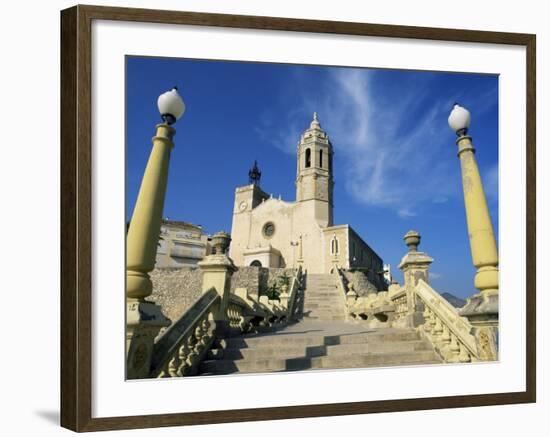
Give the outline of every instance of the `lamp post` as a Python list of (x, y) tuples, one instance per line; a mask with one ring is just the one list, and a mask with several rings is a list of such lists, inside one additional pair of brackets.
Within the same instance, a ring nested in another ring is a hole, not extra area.
[(467, 304), (461, 310), (461, 315), (467, 317), (474, 326), (479, 327), (476, 334), (483, 349), (479, 353), (486, 359), (496, 359), (497, 343), (499, 278), (498, 271), (498, 254), (494, 232), (480, 175), (475, 156), (475, 150), (472, 143), (472, 138), (467, 135), (470, 125), (471, 117), (468, 110), (455, 103), (448, 119), (449, 126), (458, 136), (456, 141), (461, 168), (464, 199), (471, 253), (473, 263), (477, 270), (474, 279), (474, 285), (480, 292), (469, 298)]
[(293, 250), (293, 269), (297, 268), (296, 267), (296, 259), (295, 248), (301, 244), (297, 241), (295, 242), (291, 241), (290, 244), (292, 246)]
[(171, 150), (174, 146), (172, 139), (176, 132), (172, 126), (184, 113), (185, 105), (175, 86), (173, 89), (159, 96), (157, 104), (163, 122), (156, 126), (156, 134), (152, 139), (153, 147), (144, 174), (128, 230), (127, 237), (126, 283), (127, 311), (127, 378), (142, 378), (148, 376), (154, 339), (162, 327), (170, 323), (162, 313), (159, 306), (145, 300), (152, 292), (152, 283), (148, 273), (154, 268), (167, 183), (168, 171)]

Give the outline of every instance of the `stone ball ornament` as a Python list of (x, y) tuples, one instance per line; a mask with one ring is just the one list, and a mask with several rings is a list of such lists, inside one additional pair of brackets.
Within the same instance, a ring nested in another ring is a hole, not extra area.
[(468, 129), (470, 125), (471, 118), (470, 113), (467, 109), (461, 106), (457, 103), (455, 103), (451, 112), (448, 118), (448, 123), (450, 127), (457, 135), (461, 136), (466, 134)]
[(164, 122), (170, 125), (174, 124), (184, 113), (186, 108), (184, 102), (182, 98), (178, 92), (178, 89), (175, 85), (171, 90), (164, 93), (159, 96), (157, 101), (157, 105), (162, 118)]

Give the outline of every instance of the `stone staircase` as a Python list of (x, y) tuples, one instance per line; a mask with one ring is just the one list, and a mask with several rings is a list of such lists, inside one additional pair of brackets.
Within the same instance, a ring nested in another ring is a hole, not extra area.
[(244, 335), (219, 341), (215, 348), (210, 350), (206, 360), (201, 363), (199, 374), (206, 375), (216, 375), (242, 372), (246, 373), (292, 371), (315, 369), (355, 368), (440, 363), (441, 361), (427, 341), (420, 338), (418, 333), (412, 329), (396, 329), (392, 328), (374, 329), (365, 329), (356, 324), (334, 321), (324, 322), (304, 320), (274, 332)]
[(239, 373), (295, 371), (313, 369), (325, 369), (379, 367), (402, 365), (434, 364), (442, 362), (429, 342), (421, 337), (415, 329), (381, 328), (368, 328), (359, 323), (346, 321), (344, 303), (330, 275), (308, 275), (304, 293), (303, 318), (296, 323), (266, 332), (251, 334), (246, 334), (217, 341), (200, 366), (199, 375), (215, 375)]
[(335, 283), (333, 276), (329, 274), (308, 274), (306, 279), (303, 309), (303, 317), (309, 319), (323, 321), (345, 321), (345, 304), (342, 296)]

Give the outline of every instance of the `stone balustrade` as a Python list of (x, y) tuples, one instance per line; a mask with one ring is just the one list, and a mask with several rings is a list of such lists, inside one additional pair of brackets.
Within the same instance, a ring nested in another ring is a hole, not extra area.
[(394, 307), (394, 325), (398, 325), (404, 321), (409, 311), (409, 306), (407, 298), (407, 292), (404, 287), (400, 287), (396, 284), (391, 284), (389, 292), (389, 298)]
[(434, 290), (425, 282), (421, 278), (415, 288), (415, 293), (416, 297), (424, 307), (423, 317), (425, 322), (419, 326), (419, 330), (432, 344), (437, 352), (445, 362), (465, 362), (478, 361), (480, 358), (477, 341), (473, 333), (475, 329), (466, 318), (460, 316), (456, 308), (454, 307), (438, 293)]
[[(256, 297), (248, 293), (246, 288), (237, 288), (234, 293), (230, 293), (225, 300), (215, 287), (209, 289), (174, 323), (154, 345), (150, 376), (159, 378), (189, 376), (197, 374), (200, 362), (205, 358), (208, 352), (220, 336), (217, 324), (223, 327), (222, 336), (231, 336), (249, 332), (255, 332), (292, 320), (298, 303), (302, 284), (302, 272), (300, 267), (292, 278), (288, 293), (283, 294), (280, 301), (270, 300), (265, 296)], [(224, 320), (220, 321), (221, 313), (225, 314)], [(226, 309), (222, 308), (225, 301)]]
[(213, 287), (201, 296), (195, 303), (177, 322), (172, 325), (154, 346), (153, 351), (151, 376), (160, 378), (167, 377), (175, 377), (193, 375), (197, 373), (198, 366), (210, 348), (215, 339), (215, 331), (216, 323), (213, 316), (218, 313), (221, 302), (221, 297)]
[(280, 303), (285, 312), (285, 321), (290, 322), (296, 318), (296, 314), (303, 302), (303, 295), (302, 291), (303, 281), (302, 266), (299, 266), (290, 283), (289, 290), (280, 294)]
[(338, 266), (334, 266), (332, 272), (340, 295), (344, 302), (344, 306), (346, 309), (346, 320), (350, 318), (350, 314), (349, 307), (353, 305), (357, 298), (357, 294), (353, 287), (353, 283), (349, 282), (343, 273), (343, 272)]
[(368, 327), (372, 328), (383, 327), (390, 327), (393, 323), (395, 316), (395, 307), (388, 297), (388, 292), (382, 291), (359, 297), (352, 282), (348, 282), (342, 271), (335, 268), (333, 272), (337, 286), (341, 292), (342, 297), (344, 300), (346, 311), (346, 319), (354, 321), (366, 321)]

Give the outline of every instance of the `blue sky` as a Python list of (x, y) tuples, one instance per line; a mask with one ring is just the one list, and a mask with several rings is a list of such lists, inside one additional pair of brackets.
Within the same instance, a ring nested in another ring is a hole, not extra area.
[(411, 228), (423, 234), (421, 248), (435, 259), (431, 269), (431, 282), (436, 290), (464, 297), (475, 293), (462, 193), (459, 162), (456, 155), (455, 134), (448, 128), (447, 117), (455, 100), (472, 112), (472, 135), (495, 229), (498, 234), (498, 76), (490, 75), (214, 61), (127, 57), (127, 155), (127, 219), (131, 214), (151, 147), (151, 138), (160, 119), (156, 105), (157, 95), (177, 85), (188, 109), (176, 125), (175, 147), (172, 153), (164, 213), (168, 218), (201, 224), (207, 233), (231, 229), (234, 188), (248, 183), (247, 171), (256, 158), (262, 171), (262, 189), (291, 202), (295, 197), (296, 146), (300, 135), (309, 125), (314, 111), (318, 112), (321, 125), (328, 133), (334, 148), (334, 224), (350, 224), (392, 268), (392, 272), (402, 283), (402, 276), (396, 267), (406, 250), (402, 237)]

